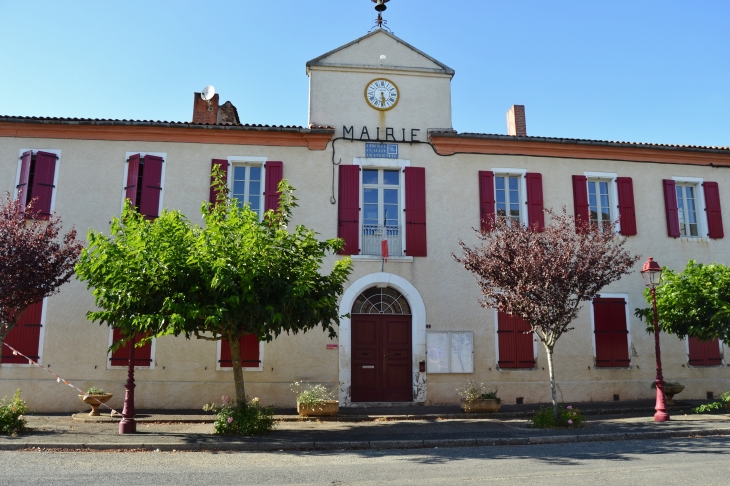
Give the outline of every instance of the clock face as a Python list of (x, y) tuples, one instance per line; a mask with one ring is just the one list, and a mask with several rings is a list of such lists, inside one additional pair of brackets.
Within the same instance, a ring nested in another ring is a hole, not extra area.
[(399, 100), (399, 91), (396, 85), (390, 80), (383, 78), (379, 78), (369, 82), (365, 89), (365, 99), (370, 106), (378, 110), (383, 111), (389, 110), (395, 107)]

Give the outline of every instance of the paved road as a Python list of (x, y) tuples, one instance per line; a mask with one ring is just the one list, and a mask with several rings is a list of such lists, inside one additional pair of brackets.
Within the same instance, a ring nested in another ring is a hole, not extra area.
[(631, 485), (681, 484), (730, 485), (730, 437), (713, 438), (603, 442), (537, 446), (485, 447), (395, 451), (234, 453), (184, 452), (173, 453), (157, 452), (120, 453), (104, 452), (80, 453), (28, 452), (0, 452), (0, 484), (17, 486), (41, 484), (46, 485), (147, 485), (300, 484), (340, 485), (359, 484), (405, 484), (434, 485), (463, 483), (567, 485), (604, 484)]

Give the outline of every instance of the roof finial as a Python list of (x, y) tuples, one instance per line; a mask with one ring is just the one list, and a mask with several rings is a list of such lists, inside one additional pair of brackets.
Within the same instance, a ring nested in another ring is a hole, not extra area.
[(386, 3), (391, 0), (372, 0), (373, 3), (376, 3), (375, 9), (378, 13), (378, 17), (375, 21), (375, 25), (370, 29), (372, 32), (375, 28), (382, 29), (386, 29), (392, 33), (392, 31), (387, 25), (387, 21), (382, 18), (382, 12), (387, 9)]

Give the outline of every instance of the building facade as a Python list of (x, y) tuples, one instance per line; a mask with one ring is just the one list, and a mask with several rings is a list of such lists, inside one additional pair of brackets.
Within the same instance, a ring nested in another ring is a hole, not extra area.
[[(292, 381), (315, 382), (338, 388), (342, 405), (374, 402), (457, 403), (456, 389), (471, 379), (496, 384), (504, 401), (545, 402), (550, 398), (545, 350), (527, 333), (523, 321), (479, 307), (480, 292), (472, 276), (453, 260), (460, 239), (472, 246), (478, 242), (472, 228), (479, 228), (486, 215), (497, 213), (521, 223), (550, 223), (542, 210), (563, 208), (597, 222), (619, 218), (630, 250), (679, 271), (689, 261), (730, 263), (730, 243), (724, 238), (722, 208), (730, 208), (730, 149), (547, 138), (527, 136), (524, 107), (515, 106), (508, 112), (508, 135), (456, 133), (451, 121), (451, 81), (455, 71), (386, 31), (378, 30), (306, 63), (310, 87), (309, 127), (241, 125), (234, 107), (211, 100), (210, 106), (195, 95), (193, 123), (0, 117), (0, 190), (16, 194), (23, 187), (44, 212), (58, 212), (67, 228), (105, 230), (128, 197), (151, 219), (164, 208), (178, 209), (193, 219), (210, 195), (210, 171), (213, 164), (225, 168), (233, 195), (259, 212), (272, 206), (275, 184), (284, 177), (296, 188), (299, 204), (292, 221), (314, 229), (325, 238), (342, 237), (355, 267), (339, 305), (343, 318), (335, 341), (317, 330), (296, 336), (281, 336), (271, 343), (241, 342), (247, 392), (270, 404), (293, 407)], [(632, 311), (645, 305), (638, 271), (610, 285), (600, 297), (584, 305), (574, 329), (559, 340), (555, 355), (556, 376), (565, 401), (625, 400), (651, 397), (654, 374), (654, 340)], [(85, 315), (95, 304), (83, 282), (71, 281), (57, 294), (32, 307), (7, 341), (79, 387), (100, 386), (115, 394), (111, 406), (121, 406), (127, 365), (125, 351), (107, 353), (114, 331), (86, 321)], [(137, 352), (137, 408), (197, 408), (233, 391), (227, 344), (164, 336)], [(661, 340), (665, 378), (687, 385), (681, 398), (698, 399), (730, 389), (730, 363), (725, 362), (723, 342), (687, 341), (663, 334)], [(20, 387), (32, 408), (39, 411), (73, 411), (82, 403), (46, 373), (5, 351), (0, 362), (0, 397)], [(381, 258), (382, 240), (388, 241), (388, 261)], [(328, 272), (339, 255), (325, 260)]]

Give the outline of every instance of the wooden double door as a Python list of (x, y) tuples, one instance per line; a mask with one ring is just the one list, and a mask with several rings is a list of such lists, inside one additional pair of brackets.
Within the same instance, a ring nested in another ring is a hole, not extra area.
[(352, 336), (352, 368), (351, 401), (356, 402), (409, 402), (413, 400), (412, 374), (412, 320), (410, 315), (376, 314), (351, 314)]

